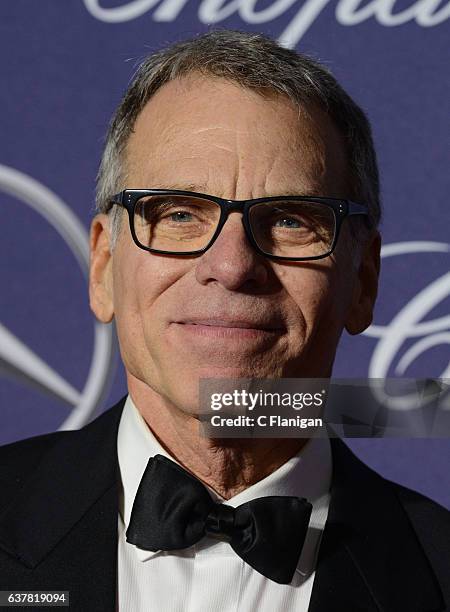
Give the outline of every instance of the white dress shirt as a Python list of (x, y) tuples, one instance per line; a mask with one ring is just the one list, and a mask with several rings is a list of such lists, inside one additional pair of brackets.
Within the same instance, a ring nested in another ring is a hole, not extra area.
[[(289, 585), (279, 584), (263, 576), (247, 564), (235, 553), (227, 542), (205, 537), (195, 545), (179, 551), (144, 551), (127, 542), (125, 533), (128, 526), (135, 496), (149, 458), (159, 453), (175, 461), (160, 445), (128, 395), (122, 414), (118, 432), (118, 456), (122, 485), (119, 507), (118, 528), (118, 611), (123, 612), (292, 612), (307, 612), (315, 574), (315, 567), (320, 540), (328, 512), (332, 465), (330, 441), (326, 438), (311, 438), (301, 451), (268, 476), (226, 501), (227, 505), (234, 507), (258, 497), (273, 495), (283, 495), (305, 497), (314, 505), (305, 542), (293, 580)], [(216, 502), (224, 500), (209, 489)]]

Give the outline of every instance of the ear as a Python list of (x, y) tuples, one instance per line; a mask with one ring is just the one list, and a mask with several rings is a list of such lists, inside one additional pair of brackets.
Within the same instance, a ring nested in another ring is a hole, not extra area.
[(376, 299), (378, 288), (378, 282), (380, 270), (380, 260), (381, 238), (379, 233), (376, 229), (366, 242), (362, 253), (356, 281), (354, 286), (351, 305), (345, 325), (346, 330), (352, 335), (360, 334), (372, 323), (373, 317), (373, 311)]
[(114, 315), (113, 298), (112, 267), (112, 256), (110, 252), (110, 220), (107, 214), (98, 214), (92, 221), (90, 232), (90, 263), (89, 286), (90, 306), (97, 319), (104, 323), (110, 323)]

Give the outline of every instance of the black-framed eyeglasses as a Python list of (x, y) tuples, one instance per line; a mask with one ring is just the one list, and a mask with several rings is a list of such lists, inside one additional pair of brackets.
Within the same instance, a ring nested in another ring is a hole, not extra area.
[(128, 212), (131, 234), (137, 246), (149, 252), (169, 255), (188, 256), (203, 254), (216, 240), (231, 211), (243, 212), (242, 220), (247, 238), (257, 252), (272, 259), (298, 261), (321, 259), (331, 254), (335, 248), (342, 224), (346, 216), (363, 215), (369, 220), (367, 206), (343, 199), (313, 196), (275, 196), (246, 200), (231, 200), (196, 192), (166, 189), (127, 189), (111, 197), (111, 203), (123, 206)]

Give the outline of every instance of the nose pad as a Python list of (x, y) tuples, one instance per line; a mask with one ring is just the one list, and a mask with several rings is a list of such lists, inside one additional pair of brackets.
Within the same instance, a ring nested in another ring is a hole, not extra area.
[(261, 254), (256, 244), (251, 232), (249, 225), (247, 226), (246, 222), (245, 221), (244, 215), (242, 215), (241, 222), (243, 226), (246, 238), (249, 245), (252, 249), (254, 253), (261, 255)]
[(238, 240), (243, 243), (241, 248), (239, 249), (251, 246), (251, 241), (249, 238), (243, 215), (241, 213), (241, 222), (243, 231), (242, 235), (237, 236), (237, 232), (240, 232), (240, 225), (236, 221), (234, 211), (228, 215), (228, 216), (217, 238), (216, 242), (220, 243), (223, 242), (228, 245), (236, 240)]
[(228, 201), (226, 218), (219, 235), (217, 238), (220, 238), (220, 234), (224, 231), (225, 227), (233, 213), (240, 213), (241, 217), (241, 221), (244, 231), (244, 232), (248, 245), (252, 248), (253, 252), (258, 252), (258, 249), (257, 249), (249, 227), (249, 221), (246, 223), (244, 211), (244, 201)]
[(201, 258), (196, 268), (196, 276), (201, 284), (213, 280), (217, 281), (229, 290), (238, 290), (244, 283), (255, 282), (260, 286), (266, 283), (268, 274), (265, 263), (254, 248), (252, 242), (249, 238), (244, 219), (241, 213), (241, 221), (245, 233), (240, 233), (240, 225), (231, 213), (223, 225), (219, 234), (214, 242)]
[(244, 231), (245, 235), (248, 243), (253, 247), (252, 241), (245, 223), (244, 217), (242, 214), (241, 221)]
[(246, 224), (245, 221), (243, 213), (241, 216), (241, 222), (244, 233), (246, 245), (247, 248), (251, 249), (251, 250), (253, 254), (258, 253), (258, 251), (255, 247), (254, 241), (251, 234), (250, 229)]

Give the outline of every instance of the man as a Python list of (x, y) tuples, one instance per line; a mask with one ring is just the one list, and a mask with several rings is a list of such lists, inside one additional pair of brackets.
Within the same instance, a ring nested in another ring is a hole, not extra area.
[[(259, 35), (220, 30), (160, 51), (144, 61), (112, 121), (99, 173), (98, 211), (91, 228), (90, 302), (94, 313), (101, 322), (115, 321), (130, 394), (82, 430), (49, 434), (7, 446), (0, 450), (0, 475), (3, 497), (0, 519), (0, 587), (4, 590), (68, 590), (73, 610), (248, 611), (406, 611), (445, 610), (449, 604), (449, 515), (443, 508), (413, 491), (387, 481), (362, 464), (338, 439), (226, 439), (201, 437), (198, 425), (198, 384), (202, 378), (329, 378), (341, 332), (360, 333), (370, 324), (377, 291), (380, 251), (378, 174), (369, 125), (363, 113), (322, 66)], [(260, 510), (261, 498), (276, 498), (273, 508)]]

